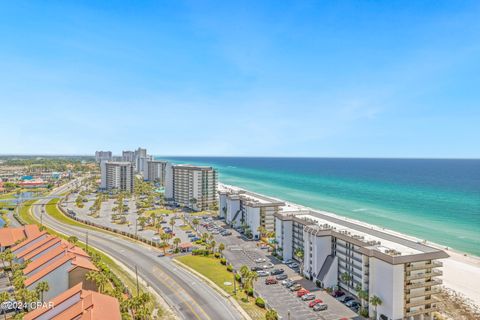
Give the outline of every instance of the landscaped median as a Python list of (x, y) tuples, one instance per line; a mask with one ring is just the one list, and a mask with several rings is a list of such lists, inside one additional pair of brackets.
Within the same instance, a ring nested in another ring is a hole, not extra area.
[[(234, 280), (235, 275), (230, 271), (227, 270), (227, 266), (222, 263), (222, 259), (216, 258), (212, 255), (207, 256), (199, 255), (187, 255), (174, 258), (176, 261), (193, 270), (209, 280), (218, 288), (214, 289), (223, 290), (226, 296), (231, 296), (246, 313), (254, 320), (261, 320), (265, 319), (266, 309), (255, 304), (255, 298), (246, 294), (241, 288), (239, 280)], [(236, 294), (234, 294), (234, 290), (236, 287)]]

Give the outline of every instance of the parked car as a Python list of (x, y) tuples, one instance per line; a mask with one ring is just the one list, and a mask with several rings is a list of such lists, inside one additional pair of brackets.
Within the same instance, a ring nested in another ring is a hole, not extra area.
[(304, 295), (300, 298), (304, 301), (308, 301), (313, 300), (315, 299), (315, 295), (311, 293), (309, 293)]
[(266, 262), (266, 259), (264, 258), (258, 258), (254, 260), (254, 262), (259, 263)]
[(299, 264), (295, 262), (288, 264), (289, 267), (293, 269), (300, 267), (299, 266)]
[(294, 284), (289, 288), (291, 292), (292, 291), (293, 293), (293, 291), (297, 291), (301, 289), (303, 287), (299, 284), (296, 283)]
[(288, 288), (294, 285), (295, 283), (294, 281), (290, 279), (285, 279), (287, 280), (282, 281), (282, 285), (283, 285)]
[(263, 269), (267, 269), (275, 267), (274, 266), (274, 264), (270, 263), (266, 263), (268, 264), (263, 265)]
[(271, 277), (270, 277), (266, 279), (265, 282), (266, 285), (277, 284), (278, 282), (275, 278)]
[(352, 300), (350, 301), (348, 301), (345, 305), (350, 308), (356, 308), (360, 306), (360, 303), (358, 301)]
[(327, 304), (319, 303), (320, 304), (316, 304), (313, 308), (314, 311), (323, 311), (328, 309), (328, 305)]
[(341, 297), (337, 300), (345, 304), (346, 303), (350, 301), (355, 300), (353, 297), (349, 296), (345, 296)]
[(257, 271), (257, 275), (260, 277), (264, 277), (269, 276), (269, 273), (267, 271), (259, 270), (261, 271)]
[(202, 239), (199, 239), (201, 238), (194, 236), (196, 237), (191, 238), (191, 241), (194, 242)]
[(189, 233), (191, 234), (186, 235), (190, 238), (192, 238), (196, 237), (195, 234)]
[(309, 307), (312, 308), (316, 305), (320, 303), (322, 303), (324, 302), (320, 299), (316, 299), (314, 300), (309, 303)]
[(251, 271), (257, 271), (262, 270), (262, 268), (258, 266), (253, 266), (249, 269), (251, 269)]
[(289, 259), (283, 262), (287, 265), (288, 265), (295, 262), (293, 259)]
[(273, 275), (278, 275), (284, 273), (284, 270), (282, 269), (274, 269), (270, 271), (270, 273), (273, 277)]
[(281, 275), (277, 275), (276, 278), (278, 280), (284, 280), (288, 278), (288, 275), (284, 274), (279, 274)]
[(302, 296), (310, 293), (307, 289), (301, 288), (303, 289), (298, 290), (296, 294), (297, 294), (297, 297), (302, 297)]
[(232, 235), (232, 232), (230, 231), (224, 231), (220, 234), (223, 236), (228, 236)]
[(336, 292), (335, 290), (332, 294), (333, 297), (338, 298), (343, 296), (346, 294), (342, 291), (338, 290)]

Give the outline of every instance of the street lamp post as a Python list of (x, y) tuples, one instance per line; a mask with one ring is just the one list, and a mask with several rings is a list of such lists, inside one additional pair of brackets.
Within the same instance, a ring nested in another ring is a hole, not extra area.
[(233, 283), (234, 287), (233, 294), (236, 295), (236, 270), (233, 270)]

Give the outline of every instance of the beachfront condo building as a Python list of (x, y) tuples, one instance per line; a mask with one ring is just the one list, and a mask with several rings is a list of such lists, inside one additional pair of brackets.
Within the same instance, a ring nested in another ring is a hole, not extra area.
[(129, 193), (133, 192), (134, 184), (134, 168), (132, 162), (120, 162), (104, 161), (100, 163), (101, 171), (101, 189), (109, 191), (116, 190)]
[(173, 176), (173, 181), (172, 188), (166, 185), (165, 193), (165, 197), (168, 198), (168, 195), (172, 195), (173, 202), (179, 205), (191, 208), (192, 209), (198, 211), (214, 208), (217, 204), (217, 186), (218, 184), (217, 171), (211, 167), (205, 166), (198, 166), (181, 164), (172, 166)]
[[(440, 301), (437, 294), (439, 290), (442, 262), (439, 260), (449, 257), (444, 251), (429, 246), (420, 241), (412, 240), (363, 223), (321, 212), (307, 210), (281, 211), (275, 214), (275, 235), (279, 253), (284, 260), (295, 259), (300, 263), (302, 274), (323, 288), (340, 288), (358, 297), (360, 290), (364, 291), (371, 297), (378, 296), (383, 303), (377, 306), (377, 319), (432, 319), (432, 312), (436, 311)], [(369, 306), (370, 317), (374, 317), (375, 307)], [(363, 303), (368, 307), (367, 298)]]
[[(148, 167), (146, 179), (149, 181), (153, 181), (158, 183), (167, 190), (172, 190), (173, 184), (173, 173), (172, 164), (166, 161), (156, 160), (149, 160), (147, 163), (147, 169)], [(169, 199), (174, 196), (170, 194), (169, 195), (165, 194), (165, 198)]]
[(112, 159), (112, 152), (110, 151), (96, 151), (95, 154), (95, 160), (98, 164), (99, 163), (103, 161), (111, 161)]
[(273, 232), (275, 228), (274, 224), (275, 220), (274, 215), (285, 203), (281, 201), (232, 186), (221, 185), (219, 188), (219, 216), (224, 217), (227, 223), (234, 227), (243, 227), (245, 234), (255, 239), (260, 239), (262, 228), (264, 232)]

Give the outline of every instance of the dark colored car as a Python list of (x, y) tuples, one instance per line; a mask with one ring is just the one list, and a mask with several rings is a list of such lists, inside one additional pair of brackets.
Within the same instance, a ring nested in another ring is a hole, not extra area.
[(282, 275), (277, 275), (276, 278), (278, 280), (284, 280), (288, 278), (289, 277), (285, 274), (280, 274)]
[(344, 296), (346, 294), (342, 291), (339, 290), (335, 291), (332, 293), (332, 296), (336, 298)]
[(262, 268), (257, 266), (252, 266), (251, 269), (251, 271), (257, 271), (262, 270)]
[(284, 273), (284, 270), (282, 269), (274, 269), (270, 271), (270, 274), (273, 275), (278, 275)]
[(349, 296), (346, 297), (342, 299), (344, 300), (340, 301), (345, 304), (346, 303), (350, 301), (355, 300), (353, 297)]

